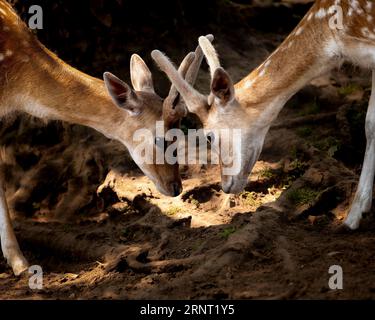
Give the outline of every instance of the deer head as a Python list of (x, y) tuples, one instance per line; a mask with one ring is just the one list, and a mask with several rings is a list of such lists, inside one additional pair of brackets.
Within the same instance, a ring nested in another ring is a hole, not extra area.
[[(216, 52), (210, 41), (204, 37), (199, 37), (199, 44), (206, 58), (210, 68), (211, 78), (210, 95), (204, 95), (193, 88), (176, 70), (168, 58), (158, 50), (152, 51), (152, 56), (162, 71), (166, 73), (172, 83), (177, 89), (183, 98), (189, 111), (198, 115), (202, 122), (205, 132), (211, 141), (217, 139), (218, 142), (214, 148), (218, 155), (220, 161), (222, 182), (222, 187), (225, 193), (236, 193), (241, 192), (246, 185), (248, 176), (260, 154), (268, 127), (258, 125), (253, 120), (253, 115), (249, 113), (236, 97), (234, 85), (231, 78), (228, 74), (221, 66)], [(250, 128), (249, 122), (255, 124)], [(226, 148), (222, 148), (225, 144)]]
[[(104, 79), (107, 90), (113, 101), (117, 106), (128, 113), (127, 122), (117, 135), (121, 141), (125, 144), (134, 160), (141, 169), (155, 184), (160, 192), (169, 196), (178, 196), (182, 190), (182, 185), (179, 173), (179, 167), (177, 163), (171, 164), (164, 158), (161, 162), (156, 161), (158, 153), (162, 152), (163, 156), (165, 151), (168, 146), (168, 142), (162, 137), (157, 137), (157, 123), (163, 122), (164, 132), (179, 127), (180, 120), (186, 113), (186, 107), (177, 90), (172, 86), (168, 96), (163, 100), (160, 96), (155, 93), (151, 72), (143, 60), (138, 55), (134, 54), (131, 58), (130, 69), (133, 88), (114, 75), (108, 72), (104, 73)], [(190, 52), (182, 62), (179, 71), (180, 76), (185, 80), (185, 76), (189, 75), (188, 81), (192, 82), (196, 80), (190, 75), (198, 73), (202, 59), (197, 59), (194, 53)], [(145, 129), (153, 135), (147, 141), (143, 141), (143, 147), (152, 150), (153, 161), (144, 161), (137, 150), (139, 146), (139, 141), (135, 141), (134, 134), (140, 130)]]

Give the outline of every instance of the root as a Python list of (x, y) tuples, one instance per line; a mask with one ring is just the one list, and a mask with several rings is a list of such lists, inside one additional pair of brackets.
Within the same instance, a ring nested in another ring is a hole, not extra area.
[(115, 271), (120, 272), (124, 272), (127, 268), (137, 273), (151, 274), (154, 273), (168, 273), (181, 271), (190, 268), (193, 264), (201, 259), (203, 259), (203, 255), (195, 256), (183, 259), (157, 260), (159, 261), (148, 261), (148, 250), (145, 248), (132, 246), (127, 248), (124, 251), (123, 249), (121, 254), (107, 263), (104, 269), (108, 272), (112, 272)]
[(335, 120), (336, 116), (336, 112), (329, 112), (331, 113), (326, 113), (314, 115), (311, 115), (285, 120), (280, 123), (276, 123), (270, 128), (275, 129), (280, 129), (285, 128), (289, 129), (294, 127), (299, 126), (306, 124), (313, 124), (319, 122), (320, 124), (324, 122), (331, 122)]
[(24, 224), (20, 225), (16, 228), (17, 237), (20, 241), (21, 247), (31, 247), (31, 253), (40, 254), (47, 257), (51, 256), (60, 256), (64, 258), (69, 258), (76, 261), (89, 261), (102, 260), (105, 253), (113, 251), (113, 247), (101, 244), (97, 241), (90, 240), (90, 234), (81, 235), (74, 229), (70, 232), (61, 229), (64, 227), (60, 223), (48, 224), (33, 224), (29, 221)]

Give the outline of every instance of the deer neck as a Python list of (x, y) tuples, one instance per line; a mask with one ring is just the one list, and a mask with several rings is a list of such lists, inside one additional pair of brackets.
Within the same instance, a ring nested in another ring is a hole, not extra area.
[(105, 89), (104, 82), (100, 80), (89, 76), (71, 67), (45, 48), (38, 42), (34, 47), (27, 52), (30, 57), (29, 61), (24, 63), (17, 72), (23, 75), (15, 78), (11, 77), (8, 81), (8, 87), (12, 92), (11, 96), (13, 105), (17, 110), (21, 110), (36, 117), (54, 120), (60, 120), (91, 127), (110, 138), (118, 139), (118, 133), (113, 130), (122, 126), (126, 120), (127, 113), (114, 105)]
[[(242, 80), (235, 86), (236, 96), (239, 102), (251, 116), (253, 122), (255, 118), (260, 126), (270, 126), (272, 122), (277, 116), (287, 101), (298, 91), (312, 80), (317, 77), (329, 71), (341, 62), (338, 46), (334, 35), (327, 25), (320, 26), (315, 25), (316, 21), (308, 21), (309, 13), (295, 29), (266, 61)], [(319, 26), (319, 33), (315, 32)]]
[(5, 0), (0, 0), (0, 7), (1, 11), (0, 24), (0, 116), (12, 111), (24, 111), (36, 117), (66, 121), (91, 127), (101, 132), (107, 136), (116, 138), (117, 133), (113, 132), (114, 128), (120, 128), (119, 123), (124, 123), (127, 113), (114, 105), (106, 91), (103, 81), (89, 76), (71, 67), (43, 46), (21, 20), (11, 6)]

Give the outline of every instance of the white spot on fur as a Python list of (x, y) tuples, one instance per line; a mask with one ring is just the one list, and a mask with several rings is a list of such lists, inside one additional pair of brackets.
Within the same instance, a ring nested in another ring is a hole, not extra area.
[(336, 10), (336, 5), (332, 5), (334, 6), (330, 6), (328, 10), (328, 14), (333, 14)]
[(361, 30), (361, 33), (366, 37), (371, 39), (375, 39), (375, 34), (371, 32), (370, 31), (367, 27), (363, 27)]
[(367, 27), (363, 27), (361, 30), (362, 35), (365, 35), (363, 36), (368, 37), (370, 33), (368, 28)]
[(3, 53), (0, 53), (0, 62), (4, 60), (5, 57)]
[(359, 4), (358, 0), (354, 0), (350, 1), (350, 4), (353, 9), (356, 10), (359, 8)]
[(364, 13), (364, 11), (363, 10), (359, 8), (359, 9), (356, 10), (356, 13), (360, 15)]
[(247, 89), (251, 88), (253, 84), (255, 81), (255, 79), (250, 80), (246, 81), (245, 86), (246, 90)]
[(5, 56), (10, 57), (12, 54), (13, 56), (13, 51), (12, 51), (8, 49), (7, 51), (6, 49)]
[(303, 32), (303, 27), (300, 27), (296, 30), (295, 34), (298, 36)]
[(363, 10), (362, 10), (358, 1), (356, 0), (352, 0), (351, 3), (351, 9), (355, 11), (358, 14), (363, 14)]
[(322, 18), (326, 17), (327, 13), (325, 9), (323, 8), (322, 8), (316, 12), (315, 17), (319, 19), (324, 19)]
[(337, 55), (339, 50), (338, 46), (335, 40), (331, 40), (325, 45), (324, 50), (329, 57), (333, 57)]

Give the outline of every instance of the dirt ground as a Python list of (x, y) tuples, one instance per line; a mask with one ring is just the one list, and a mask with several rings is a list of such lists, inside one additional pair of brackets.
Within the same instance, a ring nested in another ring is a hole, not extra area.
[[(364, 217), (359, 231), (350, 232), (340, 227), (347, 213), (357, 185), (365, 147), (364, 120), (369, 93), (369, 74), (349, 66), (344, 67), (318, 79), (301, 91), (286, 105), (268, 135), (262, 154), (251, 175), (245, 192), (238, 195), (226, 195), (221, 191), (219, 173), (217, 166), (181, 166), (184, 190), (178, 198), (167, 198), (158, 193), (150, 181), (139, 172), (122, 146), (101, 136), (90, 129), (54, 122), (44, 125), (40, 121), (23, 117), (8, 120), (1, 128), (2, 158), (7, 180), (7, 195), (14, 218), (15, 230), (22, 249), (30, 263), (42, 266), (44, 273), (44, 288), (33, 292), (28, 286), (28, 275), (15, 278), (1, 256), (0, 261), (0, 299), (367, 299), (375, 297), (375, 273), (374, 269), (375, 226), (373, 212)], [(235, 36), (221, 35), (216, 36), (217, 48), (230, 74), (238, 80), (260, 63), (284, 37), (284, 33), (239, 33)], [(344, 289), (335, 291), (328, 289), (330, 265), (341, 265), (344, 273)], [(197, 86), (207, 86), (207, 70), (205, 66)]]

